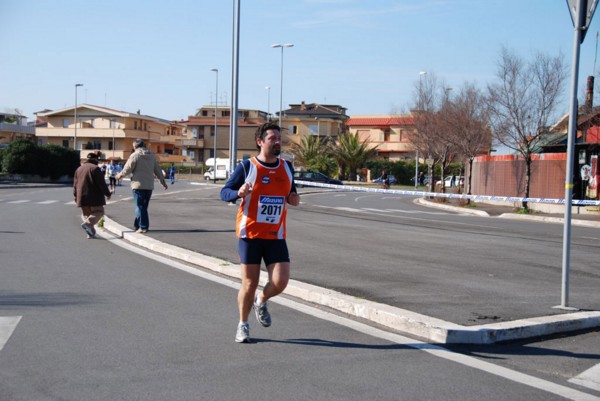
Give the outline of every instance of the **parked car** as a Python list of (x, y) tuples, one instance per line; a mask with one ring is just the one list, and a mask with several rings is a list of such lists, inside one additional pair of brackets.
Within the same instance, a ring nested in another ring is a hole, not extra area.
[[(299, 180), (312, 182), (316, 182), (328, 184), (339, 185), (343, 185), (342, 181), (335, 179), (331, 178), (324, 174), (319, 172), (315, 172), (308, 170), (310, 171), (296, 171), (294, 174), (294, 179)], [(303, 186), (296, 183), (296, 186), (301, 187)]]
[[(455, 177), (455, 185), (453, 186), (464, 186), (464, 176), (459, 176), (461, 177)], [(451, 187), (452, 181), (452, 176), (447, 176), (444, 180), (444, 187)], [(437, 180), (439, 181), (436, 181), (436, 186), (441, 184), (441, 180)]]
[[(396, 178), (392, 175), (388, 174), (389, 185), (394, 184), (397, 182)], [(373, 180), (373, 183), (382, 183), (382, 177), (380, 177)]]

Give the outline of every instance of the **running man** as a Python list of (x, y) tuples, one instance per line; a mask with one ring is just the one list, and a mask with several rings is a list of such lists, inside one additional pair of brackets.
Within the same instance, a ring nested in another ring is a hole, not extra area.
[[(243, 199), (236, 215), (236, 232), (238, 239), (238, 251), (240, 258), (242, 283), (238, 294), (239, 322), (234, 340), (239, 343), (250, 343), (248, 317), (253, 307), (257, 320), (265, 327), (271, 326), (271, 318), (267, 306), (267, 300), (283, 292), (288, 283), (290, 275), (290, 260), (286, 240), (286, 202), (295, 207), (300, 204), (300, 198), (296, 191), (293, 179), (293, 167), (290, 163), (278, 157), (281, 151), (281, 140), (280, 127), (272, 123), (265, 123), (256, 130), (255, 139), (259, 154), (239, 164), (221, 191), (221, 199), (226, 202), (234, 202), (239, 198)], [(263, 259), (268, 273), (268, 282), (262, 291), (257, 292), (260, 275), (260, 266)]]

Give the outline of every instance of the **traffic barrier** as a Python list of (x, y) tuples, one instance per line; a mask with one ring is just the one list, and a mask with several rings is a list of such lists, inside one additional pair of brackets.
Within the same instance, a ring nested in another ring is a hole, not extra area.
[[(565, 199), (539, 198), (531, 198), (481, 195), (471, 195), (457, 194), (441, 193), (421, 191), (403, 190), (376, 188), (358, 186), (338, 185), (298, 180), (294, 180), (295, 183), (304, 186), (319, 187), (347, 191), (378, 193), (425, 197), (432, 197), (462, 199), (466, 199), (484, 201), (496, 201), (519, 202), (539, 203), (550, 204), (565, 204)], [(573, 199), (571, 203), (574, 206), (600, 206), (600, 200), (587, 200)]]

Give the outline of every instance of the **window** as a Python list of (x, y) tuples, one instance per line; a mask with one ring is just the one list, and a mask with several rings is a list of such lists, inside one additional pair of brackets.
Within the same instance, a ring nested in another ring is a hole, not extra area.
[(134, 130), (137, 130), (138, 128), (138, 126), (137, 121), (134, 121)]
[(68, 128), (69, 124), (69, 120), (65, 118), (64, 120), (63, 118), (62, 127), (64, 128)]
[(93, 144), (93, 149), (97, 150), (101, 150), (102, 149), (101, 142), (99, 141), (94, 141)]
[(94, 122), (95, 124), (95, 119), (91, 118), (93, 119), (90, 119), (90, 128), (95, 128)]
[(202, 110), (202, 111), (201, 115), (205, 117), (208, 116), (208, 111), (206, 110)]
[(290, 134), (297, 135), (298, 133), (297, 126), (295, 125), (289, 125), (288, 127), (288, 131)]
[(198, 138), (198, 132), (197, 128), (193, 128), (192, 130), (192, 134), (193, 138), (196, 138), (194, 139)]
[(215, 127), (213, 126), (211, 126), (210, 136), (213, 137), (215, 136)]
[(144, 123), (144, 131), (145, 131), (149, 130), (147, 128), (147, 123)]
[(204, 126), (200, 126), (202, 127), (199, 127), (199, 139), (204, 139)]
[(318, 128), (318, 124), (310, 124), (308, 125), (309, 129), (309, 133), (314, 136), (319, 135)]
[(62, 142), (62, 146), (66, 148), (67, 148), (71, 147), (69, 145), (69, 141), (68, 139), (64, 139)]
[(222, 116), (224, 117), (228, 117), (230, 116), (230, 112), (229, 110), (226, 110), (222, 111)]
[(111, 129), (115, 129), (116, 127), (116, 121), (115, 119), (111, 119), (110, 122), (110, 127)]
[(390, 130), (388, 129), (384, 131), (384, 142), (389, 142), (390, 140)]
[(113, 150), (113, 142), (112, 140), (108, 142), (108, 150)]
[(190, 150), (189, 152), (189, 156), (193, 161), (195, 158), (195, 152), (194, 150)]

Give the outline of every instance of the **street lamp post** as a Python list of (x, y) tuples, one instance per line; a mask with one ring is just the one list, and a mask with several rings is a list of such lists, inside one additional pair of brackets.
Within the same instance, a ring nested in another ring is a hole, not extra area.
[(74, 150), (78, 151), (77, 150), (77, 95), (78, 91), (77, 88), (81, 86), (83, 86), (83, 84), (75, 84), (75, 100), (74, 119)]
[(266, 86), (265, 88), (268, 92), (268, 99), (267, 106), (268, 104), (267, 111), (267, 115), (270, 121), (270, 88), (271, 90), (270, 86)]
[(217, 118), (218, 84), (218, 69), (214, 68), (210, 70), (216, 73), (215, 86), (216, 84), (215, 97), (214, 122), (213, 155), (213, 183), (216, 183), (217, 167)]
[(282, 128), (282, 105), (283, 83), (283, 49), (286, 48), (293, 47), (294, 45), (290, 43), (286, 43), (288, 44), (274, 44), (270, 47), (275, 48), (281, 48), (281, 62), (280, 83), (280, 101), (279, 122), (279, 127)]

